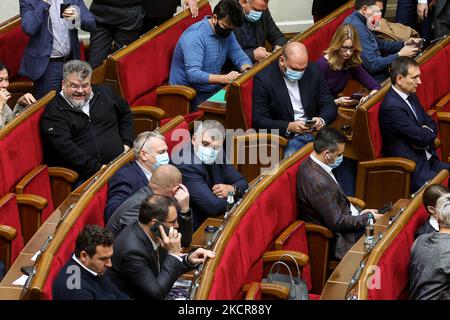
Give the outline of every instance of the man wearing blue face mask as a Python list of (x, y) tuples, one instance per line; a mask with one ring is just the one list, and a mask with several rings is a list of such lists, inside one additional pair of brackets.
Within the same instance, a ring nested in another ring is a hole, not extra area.
[(362, 211), (353, 205), (345, 195), (341, 187), (338, 183), (331, 169), (337, 168), (342, 163), (347, 137), (334, 128), (328, 127), (318, 132), (314, 139), (314, 149), (309, 158), (299, 166), (297, 174), (297, 192), (300, 214), (299, 219), (326, 227), (334, 233), (335, 237), (332, 248), (332, 252), (335, 258), (341, 259), (363, 233), (369, 212), (373, 213), (377, 220), (381, 215), (376, 210), (368, 209)]
[(110, 180), (108, 186), (108, 198), (105, 210), (105, 223), (117, 208), (126, 200), (143, 187), (147, 185), (153, 173), (159, 166), (169, 163), (168, 147), (166, 145), (164, 136), (156, 132), (146, 131), (139, 134), (133, 143), (133, 147), (135, 156), (135, 160), (119, 169)]
[(245, 18), (243, 24), (234, 30), (235, 35), (238, 42), (244, 51), (254, 63), (262, 60), (271, 54), (266, 50), (265, 45), (266, 41), (272, 45), (274, 51), (280, 48), (286, 43), (286, 39), (271, 17), (268, 7), (269, 0), (239, 0), (239, 4), (241, 5)]
[(192, 147), (189, 155), (180, 155), (181, 163), (176, 159), (174, 154), (172, 159), (182, 173), (183, 177), (183, 182), (189, 191), (190, 197), (190, 206), (192, 210), (194, 225), (194, 230), (198, 228), (207, 217), (212, 217), (221, 215), (225, 213), (227, 206), (227, 197), (229, 192), (233, 192), (235, 200), (241, 197), (246, 189), (248, 188), (248, 184), (244, 177), (230, 164), (226, 163), (222, 150), (225, 133), (223, 126), (217, 121), (213, 120), (205, 120), (197, 128), (192, 138)]
[(306, 47), (300, 42), (291, 42), (285, 46), (279, 59), (260, 72), (255, 78), (253, 93), (253, 126), (257, 129), (279, 129), (279, 134), (289, 138), (289, 142), (285, 149), (285, 158), (313, 140), (312, 131), (320, 129), (334, 121), (337, 115), (337, 109), (333, 97), (319, 68), (315, 63), (308, 62), (308, 53)]

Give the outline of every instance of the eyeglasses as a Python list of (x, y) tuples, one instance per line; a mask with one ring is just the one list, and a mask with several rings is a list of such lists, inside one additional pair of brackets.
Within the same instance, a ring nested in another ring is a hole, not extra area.
[(91, 84), (89, 83), (91, 82), (80, 85), (78, 85), (64, 81), (64, 82), (67, 86), (73, 90), (77, 91), (81, 88), (84, 92), (85, 91), (90, 88)]
[(343, 52), (347, 52), (348, 51), (352, 52), (354, 51), (354, 47), (352, 46), (341, 46), (340, 48)]
[(140, 147), (138, 151), (138, 155), (141, 152), (145, 144), (151, 135), (152, 136), (156, 136), (160, 134), (158, 130), (160, 128), (157, 128), (153, 131), (149, 131), (149, 132), (146, 137), (144, 141)]

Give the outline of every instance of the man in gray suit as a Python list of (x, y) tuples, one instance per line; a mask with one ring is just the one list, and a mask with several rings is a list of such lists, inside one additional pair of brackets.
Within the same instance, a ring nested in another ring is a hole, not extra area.
[(175, 166), (167, 164), (159, 167), (154, 171), (148, 185), (142, 188), (119, 206), (108, 221), (106, 228), (113, 233), (114, 237), (118, 236), (122, 229), (138, 220), (139, 212), (142, 202), (153, 194), (172, 196), (176, 199), (180, 209), (178, 213), (178, 230), (182, 235), (181, 243), (183, 247), (189, 246), (192, 238), (193, 227), (191, 210), (189, 206), (189, 193), (187, 189), (182, 183), (182, 177), (181, 173)]
[(336, 235), (332, 247), (332, 252), (335, 258), (341, 259), (362, 234), (370, 211), (374, 214), (375, 220), (382, 216), (377, 214), (377, 210), (369, 209), (361, 211), (350, 203), (333, 174), (332, 169), (338, 167), (342, 162), (343, 156), (347, 139), (342, 133), (335, 129), (330, 127), (326, 127), (318, 132), (314, 140), (314, 149), (310, 157), (299, 166), (297, 174), (297, 194), (299, 201), (299, 206), (300, 218), (305, 221), (324, 226), (331, 230)]

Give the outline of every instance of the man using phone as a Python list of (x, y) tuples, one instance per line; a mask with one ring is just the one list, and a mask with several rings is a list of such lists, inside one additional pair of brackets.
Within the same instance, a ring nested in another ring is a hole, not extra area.
[(179, 276), (195, 268), (209, 258), (214, 258), (214, 252), (200, 248), (187, 254), (181, 254), (181, 234), (176, 230), (177, 224), (177, 202), (173, 197), (160, 195), (151, 195), (142, 203), (139, 214), (139, 220), (124, 229), (114, 242), (114, 253), (112, 257), (113, 280), (120, 289), (129, 296), (135, 299), (146, 299), (161, 300), (165, 298)]
[[(83, 0), (19, 0), (22, 29), (30, 38), (21, 62), (19, 74), (27, 77), (34, 82), (36, 97), (38, 100), (51, 90), (60, 91), (64, 63), (73, 59), (80, 59), (80, 46), (77, 27), (80, 26), (82, 30), (89, 31), (95, 30), (96, 26), (94, 18), (85, 5)], [(66, 9), (62, 4), (70, 4)], [(64, 8), (63, 12), (60, 11)]]

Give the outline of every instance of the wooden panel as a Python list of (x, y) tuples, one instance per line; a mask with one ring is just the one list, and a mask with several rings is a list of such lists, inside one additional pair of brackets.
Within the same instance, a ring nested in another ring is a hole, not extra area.
[(214, 226), (218, 227), (219, 226), (223, 223), (223, 219), (215, 218), (207, 218), (203, 223), (195, 232), (192, 237), (191, 246), (192, 247), (204, 247), (210, 239), (213, 234), (211, 233), (206, 233), (205, 230), (206, 226)]

